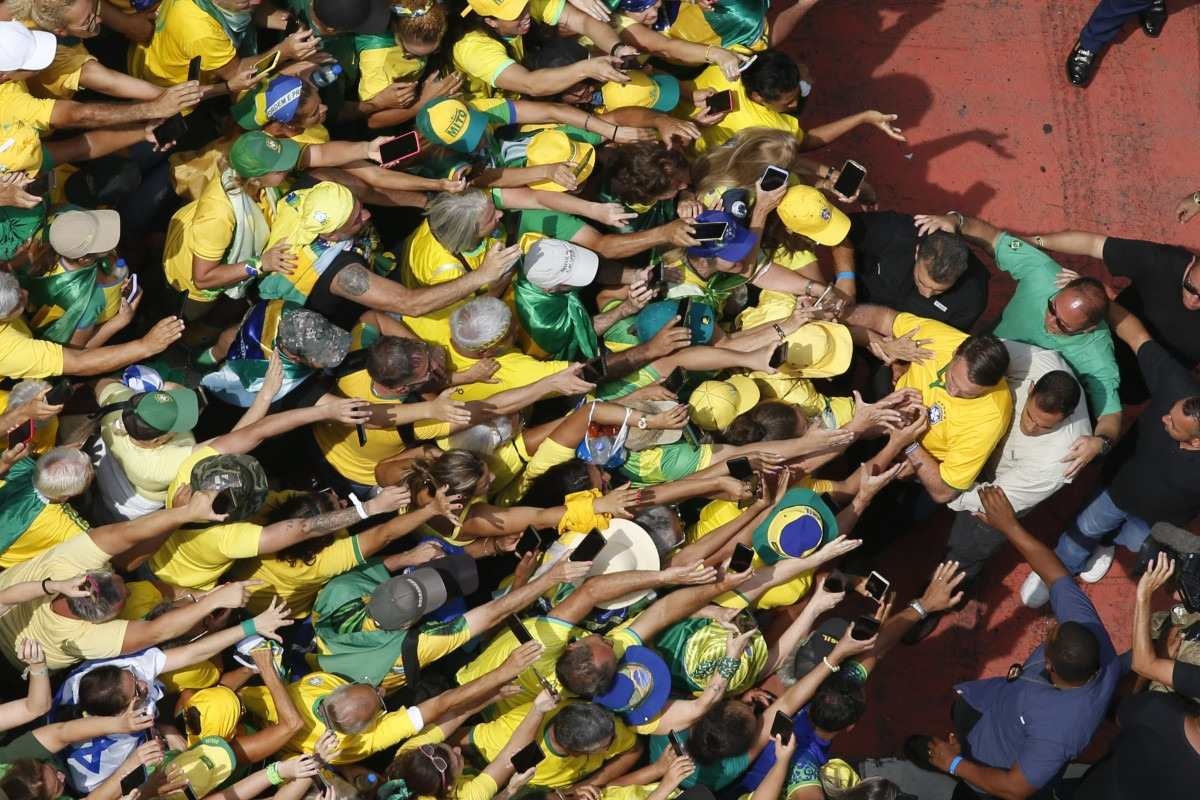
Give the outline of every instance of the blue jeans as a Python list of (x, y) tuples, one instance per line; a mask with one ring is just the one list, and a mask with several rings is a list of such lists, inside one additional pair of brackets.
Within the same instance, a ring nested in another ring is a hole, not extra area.
[(1084, 49), (1094, 52), (1098, 52), (1114, 39), (1129, 19), (1147, 10), (1153, 4), (1152, 0), (1100, 0), (1092, 15), (1082, 30), (1080, 36), (1080, 43)]
[(1072, 526), (1061, 535), (1055, 550), (1056, 554), (1071, 574), (1079, 574), (1098, 542), (1114, 531), (1119, 531), (1114, 542), (1136, 553), (1148, 538), (1150, 526), (1146, 521), (1123, 510), (1115, 504), (1108, 491), (1104, 489), (1077, 516)]

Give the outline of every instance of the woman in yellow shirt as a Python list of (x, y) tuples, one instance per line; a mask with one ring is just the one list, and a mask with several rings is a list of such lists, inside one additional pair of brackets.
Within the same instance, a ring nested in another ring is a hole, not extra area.
[(661, 0), (621, 0), (617, 10), (618, 16), (615, 23), (623, 38), (642, 51), (677, 63), (697, 65), (704, 64), (717, 64), (728, 79), (735, 80), (744, 59), (718, 43), (693, 41), (677, 34), (673, 29), (673, 24), (680, 15), (688, 14), (693, 7), (702, 15), (701, 6), (690, 4), (675, 4), (675, 13), (669, 16)]

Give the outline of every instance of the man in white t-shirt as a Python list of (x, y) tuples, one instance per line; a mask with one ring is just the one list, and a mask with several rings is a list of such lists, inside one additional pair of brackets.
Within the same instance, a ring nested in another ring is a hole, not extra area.
[[(947, 505), (957, 513), (950, 533), (947, 560), (957, 561), (967, 577), (964, 585), (969, 586), (982, 570), (985, 563), (1005, 542), (1004, 536), (976, 518), (973, 514), (982, 510), (979, 487), (990, 484), (1003, 488), (1019, 517), (1027, 513), (1071, 480), (1065, 473), (1068, 466), (1067, 451), (1077, 438), (1091, 434), (1091, 425), (1081, 387), (1066, 361), (1056, 352), (1017, 341), (1004, 341), (1011, 360), (1006, 375), (1014, 400), (1013, 420), (1009, 431), (993, 452), (972, 489), (960, 495)], [(910, 641), (918, 641), (936, 629), (937, 615), (930, 614), (913, 631)]]

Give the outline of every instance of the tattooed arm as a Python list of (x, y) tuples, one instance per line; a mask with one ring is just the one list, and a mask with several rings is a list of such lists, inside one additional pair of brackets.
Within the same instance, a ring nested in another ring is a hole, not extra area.
[[(275, 553), (301, 541), (314, 538), (349, 527), (362, 519), (354, 507), (320, 514), (312, 517), (287, 520), (264, 527), (260, 535), (258, 554), (263, 555)], [(380, 495), (362, 504), (367, 517), (395, 510), (396, 504), (394, 495)]]
[(408, 316), (420, 316), (448, 306), (503, 278), (504, 272), (482, 267), (448, 283), (411, 290), (398, 282), (378, 276), (360, 264), (352, 264), (342, 269), (334, 278), (330, 285), (331, 293), (373, 310), (397, 313)]

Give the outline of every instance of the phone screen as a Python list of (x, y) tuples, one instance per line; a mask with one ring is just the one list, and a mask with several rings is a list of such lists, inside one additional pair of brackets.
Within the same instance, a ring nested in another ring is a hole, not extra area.
[(868, 578), (865, 585), (865, 591), (878, 603), (882, 603), (885, 595), (890, 587), (890, 582), (877, 572), (873, 571)]
[(541, 535), (534, 527), (528, 526), (516, 545), (515, 551), (518, 556), (522, 556), (528, 553), (537, 551), (541, 549), (542, 543)]
[(233, 510), (234, 504), (234, 497), (231, 489), (222, 489), (217, 494), (213, 501), (212, 507), (215, 514), (228, 514)]
[(130, 301), (136, 297), (139, 289), (139, 283), (137, 274), (135, 273), (130, 275), (130, 279), (123, 292), (123, 295), (125, 299)]
[(299, 31), (302, 24), (299, 16), (294, 13), (288, 16), (289, 18), (284, 30), (284, 35), (289, 36)]
[(628, 71), (637, 69), (640, 67), (640, 63), (637, 54), (629, 54), (621, 57), (618, 69), (622, 71)]
[(847, 198), (852, 197), (857, 193), (866, 175), (866, 171), (863, 166), (852, 160), (848, 160), (843, 164), (839, 177), (834, 186), (834, 191)]
[(190, 61), (188, 66), (187, 79), (189, 81), (197, 81), (200, 79), (202, 56), (195, 56)]
[(569, 557), (571, 561), (581, 562), (584, 561), (592, 561), (603, 549), (606, 543), (605, 537), (598, 531), (594, 529), (587, 534), (577, 547), (574, 549)]
[(45, 397), (45, 402), (50, 405), (62, 405), (71, 397), (73, 389), (70, 381), (64, 380), (55, 383)]
[(770, 165), (764, 171), (759, 181), (759, 186), (765, 191), (773, 191), (787, 183), (789, 176), (789, 172), (778, 167)]
[(860, 641), (864, 641), (870, 639), (877, 634), (880, 626), (879, 621), (873, 617), (867, 616), (860, 616), (854, 620), (850, 633), (853, 639)]
[(35, 426), (33, 420), (28, 420), (9, 432), (8, 437), (8, 449), (12, 449), (33, 439)]
[(697, 223), (693, 225), (693, 231), (692, 238), (700, 242), (713, 241), (721, 241), (726, 237), (729, 226), (726, 222), (709, 222), (707, 223)]
[(739, 543), (734, 550), (728, 568), (731, 573), (740, 574), (750, 568), (755, 550), (745, 544)]
[(382, 165), (390, 165), (408, 159), (420, 153), (419, 138), (415, 132), (408, 132), (386, 142), (380, 145), (380, 157)]
[(509, 629), (520, 644), (524, 644), (528, 642), (533, 641), (533, 637), (520, 619), (514, 615), (509, 615), (505, 621)]
[(177, 114), (153, 129), (153, 135), (156, 141), (160, 145), (166, 145), (174, 142), (178, 142), (187, 132), (187, 125), (182, 115)]
[(662, 386), (669, 391), (676, 394), (682, 389), (685, 379), (685, 373), (682, 368), (676, 367), (663, 382)]
[(532, 742), (513, 755), (511, 762), (516, 773), (520, 774), (530, 769), (535, 767), (545, 759), (545, 756), (537, 742)]
[(709, 96), (705, 102), (709, 113), (719, 113), (728, 111), (732, 109), (732, 92), (728, 89)]
[(748, 458), (743, 456), (731, 459), (725, 462), (730, 475), (735, 478), (742, 481), (749, 480), (754, 474), (753, 469)]
[(43, 197), (50, 191), (51, 183), (51, 174), (48, 172), (43, 172), (36, 177), (25, 187), (24, 191), (31, 195), (38, 197)]
[(772, 723), (771, 734), (780, 736), (782, 744), (788, 744), (794, 731), (794, 724), (792, 719), (787, 715), (781, 711), (777, 711)]
[(690, 422), (685, 424), (682, 430), (685, 440), (694, 447), (699, 447), (701, 444), (701, 440), (699, 435), (692, 424)]

